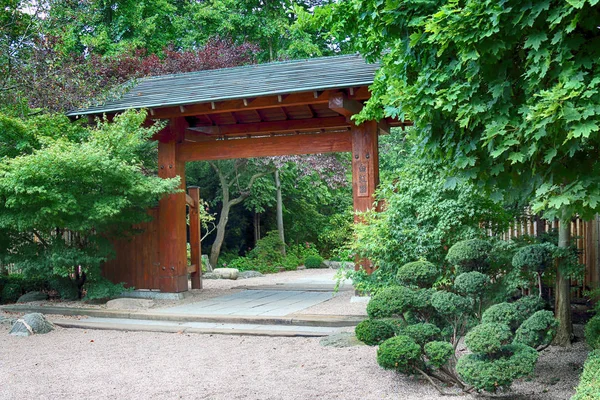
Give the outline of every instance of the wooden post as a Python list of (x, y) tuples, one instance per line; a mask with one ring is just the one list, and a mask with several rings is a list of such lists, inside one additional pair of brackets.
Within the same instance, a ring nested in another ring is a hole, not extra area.
[[(373, 207), (374, 200), (374, 193), (379, 183), (378, 131), (378, 124), (374, 121), (367, 121), (360, 125), (351, 127), (352, 141), (352, 180), (354, 211), (357, 213), (367, 211)], [(370, 260), (362, 259), (357, 261), (356, 269), (363, 268), (370, 274), (373, 270), (373, 265)], [(355, 214), (355, 223), (362, 223), (360, 216)]]
[(191, 264), (196, 266), (196, 272), (191, 272), (191, 285), (192, 289), (202, 289), (202, 278), (201, 243), (201, 235), (199, 213), (200, 215), (200, 202), (199, 187), (189, 187), (188, 191), (193, 203), (193, 207), (190, 207), (189, 215), (189, 219), (191, 258)]
[(167, 129), (167, 134), (160, 138), (158, 147), (159, 177), (164, 178), (171, 178), (179, 176), (181, 180), (181, 192), (169, 195), (160, 200), (158, 216), (159, 251), (159, 289), (163, 292), (177, 293), (188, 290), (187, 271), (186, 225), (185, 163), (179, 160), (177, 156), (177, 143), (184, 134), (185, 128), (179, 120), (171, 120)]

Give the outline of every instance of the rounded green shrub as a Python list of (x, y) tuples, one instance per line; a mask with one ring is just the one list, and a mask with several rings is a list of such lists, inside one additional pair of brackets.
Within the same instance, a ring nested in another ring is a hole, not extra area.
[(440, 329), (436, 326), (430, 323), (416, 323), (418, 324), (408, 325), (402, 330), (401, 334), (411, 337), (415, 342), (421, 346), (425, 346), (425, 343), (433, 341), (439, 339), (441, 335)]
[(456, 277), (454, 284), (456, 291), (460, 293), (465, 295), (476, 296), (482, 294), (490, 283), (490, 278), (486, 275), (477, 271), (468, 272), (462, 273)]
[(476, 271), (485, 273), (489, 267), (489, 255), (492, 249), (492, 245), (487, 241), (479, 239), (471, 239), (458, 242), (449, 249), (446, 259), (450, 264), (456, 267), (457, 273)]
[(415, 372), (415, 367), (419, 368), (422, 362), (421, 357), (422, 353), (421, 348), (413, 339), (407, 336), (402, 335), (388, 339), (381, 344), (377, 351), (377, 361), (380, 366), (385, 369), (395, 370), (403, 373), (410, 374)]
[(384, 318), (380, 320), (386, 322), (393, 328), (395, 335), (397, 335), (401, 334), (402, 330), (407, 326), (407, 324), (403, 319), (399, 318)]
[(455, 352), (454, 348), (451, 343), (443, 341), (431, 341), (433, 342), (426, 343), (424, 347), (424, 352), (427, 357), (429, 361), (434, 367), (438, 368), (446, 364)]
[(473, 306), (471, 300), (457, 294), (451, 292), (441, 291), (437, 291), (431, 295), (431, 304), (436, 311), (443, 315), (448, 316), (458, 315), (470, 311)]
[(531, 316), (536, 312), (542, 310), (547, 306), (545, 300), (538, 296), (523, 296), (513, 303), (517, 310), (521, 316), (522, 320), (525, 320)]
[(385, 288), (374, 295), (367, 305), (367, 313), (371, 319), (396, 317), (402, 315), (411, 308), (413, 297), (413, 291), (407, 287), (399, 286), (394, 286)]
[(555, 336), (559, 321), (555, 319), (552, 311), (542, 310), (536, 312), (521, 324), (521, 326), (517, 329), (513, 343), (526, 345), (535, 348), (548, 345), (551, 343)]
[(76, 300), (78, 297), (78, 290), (76, 285), (70, 278), (66, 277), (55, 276), (49, 280), (49, 287), (57, 292), (61, 299), (66, 300)]
[(441, 272), (440, 268), (433, 264), (427, 261), (414, 261), (406, 264), (400, 267), (397, 273), (397, 278), (401, 284), (416, 286), (423, 288), (431, 287), (437, 279)]
[(2, 303), (15, 303), (22, 294), (22, 289), (20, 285), (15, 283), (8, 283), (3, 286), (1, 297)]
[(493, 392), (500, 388), (508, 388), (514, 380), (531, 374), (533, 371), (538, 358), (538, 352), (529, 346), (513, 344), (505, 346), (500, 354), (493, 357), (481, 354), (469, 354), (462, 357), (457, 361), (456, 370), (463, 380), (477, 389)]
[(594, 349), (600, 348), (600, 314), (590, 319), (586, 324), (584, 330), (586, 342), (588, 343), (588, 345)]
[(304, 262), (304, 266), (311, 269), (316, 268), (320, 268), (321, 265), (324, 260), (322, 257), (314, 255), (310, 255), (308, 256), (307, 256)]
[(385, 320), (378, 320), (368, 319), (359, 323), (355, 328), (355, 334), (357, 339), (370, 346), (378, 345), (385, 340), (395, 336), (395, 330), (391, 323)]
[(600, 350), (595, 350), (590, 352), (586, 361), (584, 367), (579, 384), (576, 389), (576, 394), (570, 400), (595, 400), (600, 399)]
[(511, 330), (507, 325), (500, 323), (483, 323), (476, 326), (468, 332), (465, 338), (465, 343), (468, 349), (474, 353), (491, 354), (499, 352), (502, 348), (510, 342), (513, 336)]
[(499, 323), (508, 325), (514, 332), (524, 319), (517, 309), (514, 303), (508, 303), (504, 302), (493, 305), (484, 312), (482, 316), (482, 323)]
[(552, 264), (553, 258), (552, 252), (547, 244), (534, 244), (532, 245), (524, 246), (515, 253), (512, 260), (512, 265), (516, 268), (533, 272), (541, 272), (546, 268)]

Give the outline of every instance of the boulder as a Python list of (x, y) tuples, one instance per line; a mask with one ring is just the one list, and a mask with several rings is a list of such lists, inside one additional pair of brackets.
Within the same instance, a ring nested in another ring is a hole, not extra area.
[(212, 272), (213, 269), (210, 263), (208, 255), (201, 255), (201, 262), (204, 268), (207, 272)]
[(243, 271), (238, 273), (238, 279), (245, 279), (258, 277), (262, 277), (265, 276), (261, 273), (257, 271), (253, 271), (251, 270), (249, 271)]
[(8, 325), (12, 326), (17, 320), (16, 318), (0, 316), (0, 325)]
[(206, 272), (202, 274), (202, 279), (221, 279), (221, 276), (213, 272)]
[(350, 262), (346, 262), (332, 261), (326, 260), (322, 262), (321, 267), (324, 268), (336, 269), (343, 268), (349, 268), (354, 269), (354, 264)]
[(44, 315), (39, 313), (32, 313), (25, 315), (21, 318), (16, 321), (13, 326), (9, 333), (10, 335), (21, 336), (30, 336), (34, 334), (42, 334), (47, 333), (54, 330), (54, 326), (51, 322), (47, 321)]
[(119, 298), (108, 301), (105, 306), (109, 309), (120, 309), (131, 310), (148, 309), (154, 305), (154, 301), (151, 299), (125, 298)]
[(238, 277), (239, 272), (238, 269), (232, 268), (214, 268), (213, 273), (219, 275), (221, 280), (222, 279), (227, 279), (236, 280)]
[(320, 340), (320, 344), (325, 347), (334, 347), (339, 348), (352, 347), (356, 346), (363, 345), (363, 343), (359, 341), (353, 333), (349, 332), (342, 332), (340, 333), (334, 334), (326, 337)]
[(45, 293), (37, 291), (33, 291), (27, 293), (23, 295), (18, 298), (17, 303), (26, 303), (36, 301), (43, 301), (48, 299), (48, 295)]

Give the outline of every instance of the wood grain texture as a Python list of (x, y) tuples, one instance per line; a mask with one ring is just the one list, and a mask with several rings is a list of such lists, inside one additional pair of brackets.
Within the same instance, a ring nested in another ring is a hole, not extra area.
[(201, 237), (200, 222), (199, 216), (200, 198), (199, 187), (190, 187), (188, 190), (189, 196), (193, 202), (193, 206), (189, 208), (189, 219), (190, 223), (189, 226), (190, 234), (189, 238), (191, 258), (190, 262), (192, 265), (196, 265), (196, 270), (191, 273), (191, 283), (192, 289), (202, 289)]

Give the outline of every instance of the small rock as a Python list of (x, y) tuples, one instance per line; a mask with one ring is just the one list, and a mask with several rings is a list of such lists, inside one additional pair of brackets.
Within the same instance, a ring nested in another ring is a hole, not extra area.
[(213, 269), (210, 263), (208, 255), (201, 255), (201, 260), (202, 264), (206, 271), (211, 272), (213, 271)]
[(54, 330), (54, 326), (51, 322), (47, 321), (44, 315), (39, 313), (30, 313), (32, 314), (27, 314), (22, 317), (15, 322), (9, 334), (16, 336), (29, 336), (33, 334), (42, 334), (47, 333)]
[(301, 265), (297, 267), (297, 270), (304, 270), (307, 268), (303, 265)]
[(146, 309), (150, 308), (154, 305), (154, 301), (151, 299), (124, 298), (123, 298), (119, 298), (108, 301), (105, 306), (109, 309), (125, 309), (129, 310)]
[(343, 332), (335, 334), (325, 337), (320, 340), (320, 344), (325, 347), (334, 347), (338, 348), (351, 347), (362, 345), (364, 344), (359, 341), (353, 333), (349, 332)]
[(202, 279), (221, 279), (221, 276), (213, 272), (207, 272), (202, 274)]
[(257, 271), (256, 271), (248, 270), (250, 271), (245, 271), (239, 272), (238, 277), (238, 279), (245, 279), (258, 277), (262, 277), (265, 276), (261, 273)]
[(48, 294), (37, 291), (33, 291), (25, 294), (19, 297), (19, 298), (16, 303), (26, 303), (36, 301), (43, 301), (48, 299)]
[(345, 262), (333, 261), (326, 260), (322, 262), (321, 267), (324, 268), (336, 269), (343, 268), (352, 268), (353, 270), (354, 266), (353, 263), (349, 262)]
[(12, 318), (8, 317), (0, 316), (0, 325), (8, 325), (12, 326), (17, 320), (16, 318)]
[(213, 272), (221, 277), (221, 279), (227, 279), (236, 280), (238, 277), (239, 272), (238, 269), (232, 268), (214, 268)]

